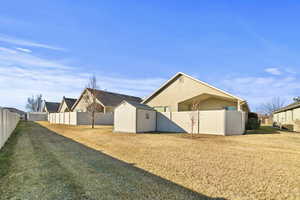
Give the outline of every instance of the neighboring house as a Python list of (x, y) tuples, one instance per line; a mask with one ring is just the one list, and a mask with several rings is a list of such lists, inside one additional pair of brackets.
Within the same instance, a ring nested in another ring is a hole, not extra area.
[(62, 102), (61, 102), (57, 112), (61, 113), (62, 112), (70, 112), (73, 110), (71, 110), (73, 106), (77, 100), (78, 99), (70, 98), (66, 98), (64, 95)]
[(57, 112), (60, 105), (60, 103), (54, 102), (50, 102), (44, 101), (44, 103), (43, 107), (42, 112), (53, 113)]
[(258, 117), (262, 125), (272, 125), (273, 123), (272, 116), (271, 115), (263, 114), (258, 114)]
[(295, 123), (296, 121), (300, 120), (300, 102), (295, 102), (291, 104), (278, 110), (274, 112), (273, 113), (273, 121), (280, 125), (286, 125), (290, 124), (291, 125)]
[(198, 104), (199, 110), (241, 110), (249, 113), (249, 108), (247, 103), (244, 99), (240, 98), (222, 90), (212, 86), (207, 83), (203, 82), (183, 73), (179, 72), (169, 80), (165, 83), (157, 90), (143, 101), (142, 103), (154, 108), (158, 111), (162, 112), (166, 112), (189, 111), (193, 110), (193, 106), (196, 102)]
[[(121, 94), (106, 91), (102, 90), (96, 90), (95, 92), (95, 96), (97, 104), (99, 104), (97, 113), (98, 112), (108, 113), (114, 111), (115, 107), (117, 107), (123, 100), (136, 102), (140, 102), (143, 100), (142, 99), (138, 97)], [(89, 99), (93, 98), (92, 89), (88, 88), (86, 88), (82, 93), (75, 103), (72, 108), (72, 111), (77, 112), (86, 112), (89, 105), (90, 104), (86, 101), (86, 97), (91, 98)]]

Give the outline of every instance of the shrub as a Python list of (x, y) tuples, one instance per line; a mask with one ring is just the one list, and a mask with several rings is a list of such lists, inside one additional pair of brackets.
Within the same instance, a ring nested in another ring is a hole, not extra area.
[(246, 130), (255, 130), (260, 128), (260, 120), (257, 119), (259, 118), (249, 118), (246, 125)]

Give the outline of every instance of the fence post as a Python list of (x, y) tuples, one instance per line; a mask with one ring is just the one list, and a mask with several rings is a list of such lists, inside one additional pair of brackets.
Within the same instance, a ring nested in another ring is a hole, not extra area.
[(200, 131), (200, 113), (198, 109), (197, 111), (197, 113), (198, 117), (197, 115), (198, 119), (198, 131), (197, 131), (199, 135)]
[(3, 130), (3, 110), (4, 109), (0, 108), (0, 150), (2, 148), (4, 141), (4, 140), (3, 133), (4, 135)]

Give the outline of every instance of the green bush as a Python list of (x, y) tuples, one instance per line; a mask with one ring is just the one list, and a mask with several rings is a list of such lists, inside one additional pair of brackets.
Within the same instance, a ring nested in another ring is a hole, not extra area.
[(255, 130), (260, 128), (260, 120), (257, 119), (259, 118), (249, 118), (246, 125), (246, 129), (249, 130)]

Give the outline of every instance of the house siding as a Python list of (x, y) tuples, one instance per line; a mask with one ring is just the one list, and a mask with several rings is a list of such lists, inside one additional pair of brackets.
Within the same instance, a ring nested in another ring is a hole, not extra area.
[(151, 99), (146, 102), (146, 104), (152, 107), (168, 106), (170, 111), (174, 112), (182, 110), (186, 110), (188, 108), (178, 108), (178, 104), (186, 100), (202, 94), (207, 94), (214, 95), (229, 99), (232, 99), (232, 101), (225, 101), (215, 100), (211, 99), (206, 102), (203, 102), (203, 110), (208, 109), (208, 110), (215, 109), (219, 109), (225, 106), (237, 106), (237, 100), (232, 98), (232, 97), (215, 89), (198, 82), (186, 76), (180, 75), (182, 76), (177, 77), (174, 81), (164, 88), (162, 92), (160, 92), (155, 96)]
[(63, 103), (61, 107), (59, 112), (62, 112), (60, 113), (64, 112), (66, 112), (64, 111), (68, 108), (66, 102), (64, 100)]

